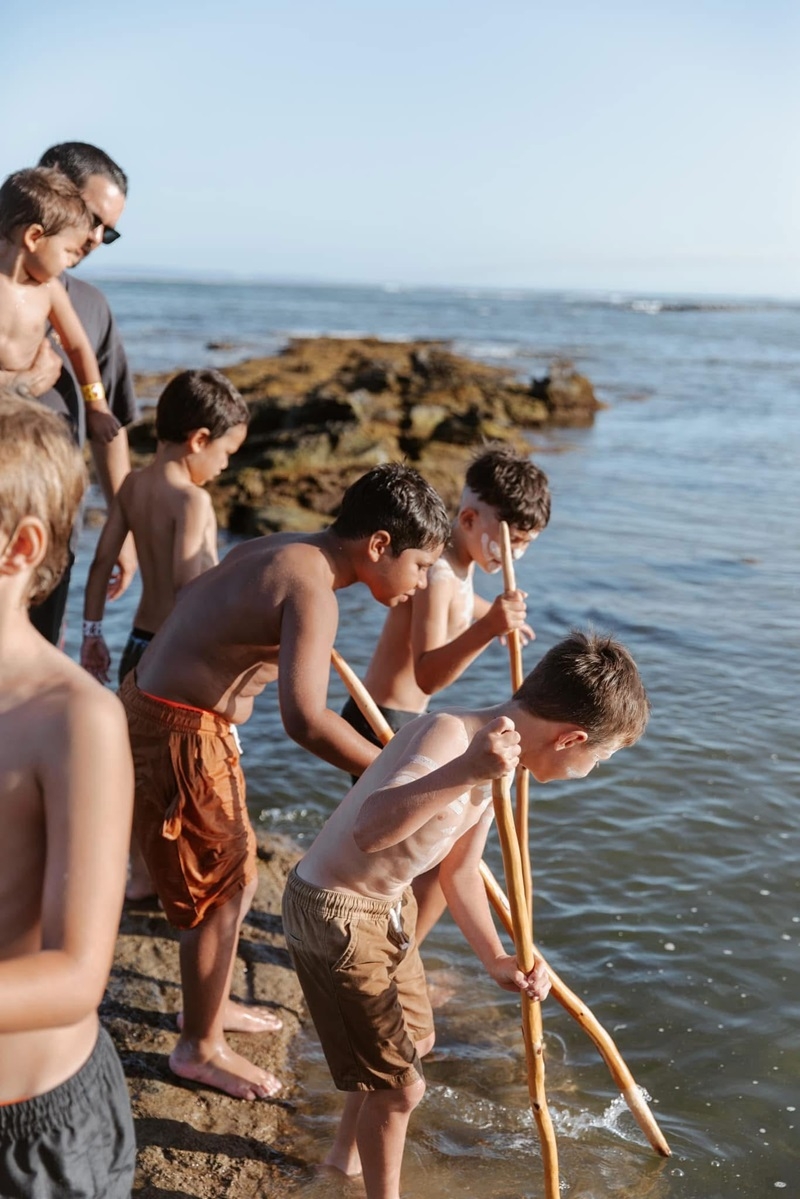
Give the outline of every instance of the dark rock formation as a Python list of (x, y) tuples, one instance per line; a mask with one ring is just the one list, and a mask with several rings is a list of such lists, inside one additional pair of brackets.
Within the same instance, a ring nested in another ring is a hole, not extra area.
[[(249, 360), (224, 371), (249, 402), (252, 417), (246, 442), (226, 473), (210, 487), (221, 525), (239, 533), (253, 534), (281, 529), (314, 530), (334, 517), (343, 488), (372, 465), (401, 458), (418, 467), (451, 505), (460, 493), (466, 461), (483, 445), (500, 440), (530, 451), (526, 432), (547, 427), (590, 425), (600, 405), (589, 381), (566, 363), (556, 363), (547, 377), (527, 384), (500, 368), (455, 355), (444, 342), (397, 343), (368, 339), (309, 338), (292, 340), (277, 357)], [(152, 413), (128, 430), (134, 458), (152, 453), (156, 446)], [(170, 375), (139, 377), (139, 395), (155, 400)]]

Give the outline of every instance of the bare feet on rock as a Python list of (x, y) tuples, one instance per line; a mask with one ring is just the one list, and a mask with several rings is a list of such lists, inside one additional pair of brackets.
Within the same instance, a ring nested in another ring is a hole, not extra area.
[[(227, 1032), (256, 1033), (271, 1033), (280, 1031), (283, 1026), (282, 1020), (271, 1009), (260, 1007), (251, 1007), (233, 1000), (229, 999), (226, 1004), (223, 1016), (223, 1029)], [(183, 1013), (179, 1012), (177, 1018), (177, 1025), (179, 1030), (183, 1030)]]
[(169, 1059), (170, 1070), (180, 1078), (218, 1090), (235, 1098), (247, 1100), (268, 1099), (277, 1095), (283, 1085), (276, 1077), (233, 1051), (226, 1045), (219, 1046), (210, 1058), (201, 1060), (191, 1046), (179, 1042)]

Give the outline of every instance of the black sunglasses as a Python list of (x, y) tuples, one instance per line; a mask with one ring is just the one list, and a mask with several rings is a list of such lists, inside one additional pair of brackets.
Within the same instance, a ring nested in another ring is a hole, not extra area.
[(91, 212), (92, 220), (92, 228), (95, 229), (103, 225), (102, 243), (105, 245), (111, 245), (122, 236), (115, 228), (104, 224), (100, 216)]

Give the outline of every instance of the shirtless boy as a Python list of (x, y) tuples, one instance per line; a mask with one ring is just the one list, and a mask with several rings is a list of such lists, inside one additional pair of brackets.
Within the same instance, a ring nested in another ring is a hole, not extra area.
[[(550, 494), (546, 475), (527, 457), (504, 445), (484, 452), (469, 465), (458, 512), (453, 522), (448, 545), (430, 572), (427, 589), (406, 606), (389, 612), (366, 674), (365, 685), (394, 732), (426, 710), (431, 695), (453, 683), (495, 638), (517, 629), (525, 641), (535, 635), (526, 622), (525, 592), (500, 593), (491, 604), (474, 592), (475, 565), (490, 574), (502, 570), (499, 521), (508, 522), (513, 556), (518, 560), (547, 525), (550, 514)], [(418, 929), (421, 941), (441, 915), (446, 905), (434, 873), (415, 882), (415, 893), (420, 907)], [(379, 741), (351, 698), (341, 713), (366, 739)]]
[[(170, 381), (159, 399), (156, 414), (157, 451), (153, 463), (128, 475), (114, 498), (89, 571), (85, 595), (81, 664), (101, 682), (109, 682), (110, 655), (101, 631), (108, 584), (129, 531), (133, 533), (142, 577), (142, 592), (133, 627), (119, 665), (119, 683), (137, 664), (150, 641), (173, 607), (178, 592), (195, 577), (218, 562), (217, 523), (211, 499), (203, 487), (222, 472), (245, 439), (250, 411), (237, 389), (216, 370), (183, 371)], [(133, 900), (149, 896), (154, 889), (134, 843), (126, 897)]]
[(533, 999), (544, 999), (550, 982), (540, 961), (527, 977), (504, 950), (493, 923), (478, 868), (492, 817), (491, 782), (522, 763), (539, 783), (586, 776), (592, 768), (641, 736), (650, 708), (636, 666), (625, 648), (609, 638), (575, 632), (548, 652), (509, 701), (492, 708), (422, 716), (399, 732), (340, 804), (290, 876), (282, 905), (287, 942), (336, 1087), (349, 1092), (337, 1136), (324, 1164), (352, 1177), (362, 1171), (368, 1199), (398, 1199), (401, 1164), (408, 1119), (426, 1090), (420, 1059), (434, 1044), (433, 1020), (416, 943), (413, 880), (438, 864), (442, 888), (454, 918), (490, 976), (505, 990), (524, 989)]
[(81, 260), (93, 220), (76, 186), (56, 169), (39, 167), (22, 170), (10, 175), (0, 188), (0, 370), (19, 372), (29, 369), (39, 353), (49, 323), (57, 335), (81, 385), (90, 437), (99, 442), (110, 442), (121, 428), (108, 406), (95, 353), (62, 283), (58, 276)]
[[(526, 624), (525, 593), (500, 593), (491, 604), (473, 591), (475, 564), (490, 574), (501, 570), (500, 520), (509, 524), (513, 555), (519, 559), (549, 522), (550, 496), (546, 476), (533, 462), (506, 446), (483, 452), (468, 468), (458, 513), (453, 521), (448, 545), (430, 572), (427, 589), (406, 606), (390, 610), (366, 674), (365, 685), (395, 731), (426, 709), (431, 695), (454, 682), (494, 639), (518, 628), (527, 638), (534, 635)], [(351, 699), (342, 714), (367, 738), (377, 740)]]
[(185, 587), (135, 670), (124, 679), (120, 695), (127, 710), (136, 777), (135, 832), (167, 917), (180, 931), (183, 996), (182, 1031), (169, 1063), (174, 1073), (245, 1099), (266, 1098), (279, 1090), (278, 1079), (229, 1049), (223, 1030), (265, 1031), (275, 1027), (274, 1016), (232, 1003), (229, 993), (238, 933), (256, 888), (255, 837), (247, 815), (244, 784), (234, 729), (251, 715), (254, 698), (277, 676), (281, 716), (287, 733), (301, 745), (340, 768), (360, 774), (380, 752), (326, 705), (331, 656), (338, 620), (337, 590), (362, 581), (378, 601), (392, 607), (409, 601), (439, 554), (449, 529), (442, 501), (417, 472), (396, 463), (374, 468), (346, 490), (338, 517), (326, 531), (307, 535), (281, 534), (257, 538), (232, 550), (223, 561)]
[(133, 794), (133, 774), (124, 716), (119, 702), (40, 635), (29, 622), (28, 602), (43, 598), (57, 581), (66, 559), (69, 535), (87, 479), (82, 459), (62, 418), (29, 401), (0, 398), (0, 816), (4, 833), (0, 841), (0, 1194), (6, 1199), (79, 1194), (94, 1199), (128, 1199), (133, 1181), (135, 1145), (128, 1093), (119, 1060), (96, 1014), (110, 971), (120, 912)]

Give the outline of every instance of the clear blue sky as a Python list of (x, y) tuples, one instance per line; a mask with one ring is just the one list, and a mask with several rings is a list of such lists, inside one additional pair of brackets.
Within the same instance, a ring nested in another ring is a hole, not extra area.
[(97, 254), (86, 270), (222, 271), (287, 279), (778, 295), (800, 296), (800, 4), (795, 0), (647, 0), (546, 4), (505, 0), (229, 0), (224, 4), (171, 0), (69, 5), (53, 0), (5, 0), (0, 60), (3, 125), (1, 174), (33, 163), (48, 144), (73, 139), (97, 143), (119, 161), (132, 180), (120, 243)]

